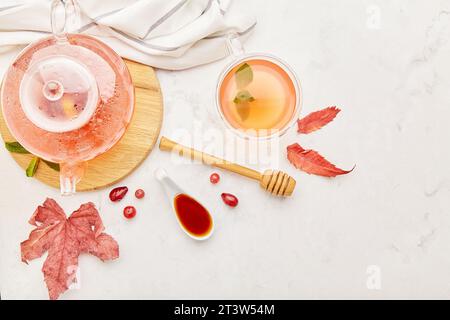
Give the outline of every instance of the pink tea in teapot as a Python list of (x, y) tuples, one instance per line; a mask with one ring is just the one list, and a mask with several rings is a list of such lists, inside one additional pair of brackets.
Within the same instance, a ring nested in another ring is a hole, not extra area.
[(89, 160), (104, 152), (117, 142), (123, 134), (131, 118), (134, 104), (134, 90), (129, 73), (120, 57), (107, 46), (91, 37), (83, 35), (68, 35), (68, 43), (58, 45), (53, 37), (42, 40), (27, 48), (10, 67), (4, 79), (2, 90), (2, 104), (4, 116), (10, 130), (14, 136), (27, 150), (49, 161), (64, 163)]

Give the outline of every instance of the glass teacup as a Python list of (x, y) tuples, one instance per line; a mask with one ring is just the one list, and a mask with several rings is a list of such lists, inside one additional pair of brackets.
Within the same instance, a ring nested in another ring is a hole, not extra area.
[(228, 39), (228, 47), (234, 58), (222, 72), (219, 78), (216, 89), (216, 105), (220, 116), (228, 128), (240, 136), (246, 138), (268, 139), (281, 136), (296, 122), (300, 111), (302, 98), (301, 89), (298, 79), (293, 70), (282, 60), (272, 55), (259, 53), (245, 54), (237, 35), (230, 35)]

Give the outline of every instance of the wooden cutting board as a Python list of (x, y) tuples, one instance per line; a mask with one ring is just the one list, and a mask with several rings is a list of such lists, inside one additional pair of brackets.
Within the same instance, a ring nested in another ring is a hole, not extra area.
[[(135, 89), (135, 108), (133, 117), (129, 126), (123, 137), (114, 147), (104, 154), (88, 162), (86, 174), (77, 185), (77, 191), (88, 191), (103, 188), (115, 184), (128, 175), (142, 163), (154, 147), (159, 135), (163, 117), (163, 101), (158, 79), (153, 68), (133, 61), (125, 60), (130, 72)], [(41, 162), (34, 178), (52, 187), (59, 188), (59, 173), (49, 167), (45, 163)], [(25, 170), (33, 155), (27, 155), (11, 153), (12, 158), (24, 171), (24, 179), (26, 179)], [(0, 111), (0, 133), (5, 142), (16, 141), (10, 133)]]

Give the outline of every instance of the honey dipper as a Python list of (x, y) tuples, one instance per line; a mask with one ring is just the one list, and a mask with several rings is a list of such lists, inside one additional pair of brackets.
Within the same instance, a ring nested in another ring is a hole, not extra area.
[(159, 147), (160, 150), (165, 151), (175, 151), (181, 156), (189, 157), (193, 160), (197, 160), (212, 166), (230, 171), (255, 180), (259, 181), (261, 187), (273, 195), (280, 196), (291, 196), (296, 185), (296, 180), (287, 174), (280, 171), (267, 170), (263, 173), (254, 170), (216, 157), (199, 151), (192, 148), (189, 148), (172, 141), (164, 137), (161, 137)]

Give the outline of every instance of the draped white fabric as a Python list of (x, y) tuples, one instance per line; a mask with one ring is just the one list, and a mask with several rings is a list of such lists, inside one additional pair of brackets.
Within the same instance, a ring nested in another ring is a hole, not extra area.
[[(95, 36), (109, 45), (122, 56), (137, 61), (160, 68), (175, 70), (187, 68), (211, 62), (225, 57), (228, 53), (226, 41), (228, 33), (236, 33), (244, 39), (253, 29), (256, 23), (254, 18), (245, 14), (232, 14), (228, 11), (232, 0), (76, 0), (80, 10), (80, 22), (73, 31)], [(22, 46), (51, 34), (50, 11), (52, 0), (0, 0), (0, 53), (18, 46)]]

